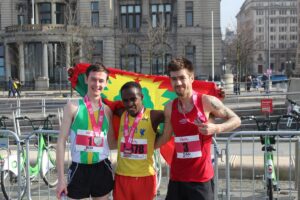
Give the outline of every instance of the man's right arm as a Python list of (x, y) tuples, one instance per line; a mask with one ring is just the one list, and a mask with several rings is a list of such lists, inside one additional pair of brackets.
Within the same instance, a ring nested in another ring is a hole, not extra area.
[(169, 102), (166, 106), (164, 110), (164, 115), (165, 121), (163, 133), (161, 136), (157, 137), (155, 143), (154, 147), (157, 148), (161, 147), (161, 146), (169, 141), (172, 135), (173, 130), (171, 122), (171, 116), (172, 102)]
[(60, 128), (60, 132), (58, 138), (56, 149), (56, 164), (58, 176), (58, 181), (56, 193), (57, 193), (57, 198), (60, 199), (60, 196), (63, 191), (66, 195), (67, 193), (67, 189), (66, 187), (67, 185), (64, 178), (64, 166), (65, 152), (65, 148), (66, 142), (68, 138), (69, 132), (73, 118), (74, 117), (77, 110), (77, 105), (75, 105), (75, 103), (70, 101), (67, 104), (64, 108), (64, 111), (62, 123)]

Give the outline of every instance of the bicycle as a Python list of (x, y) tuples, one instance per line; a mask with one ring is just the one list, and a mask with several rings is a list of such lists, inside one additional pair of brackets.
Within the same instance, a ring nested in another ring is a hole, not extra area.
[[(275, 168), (273, 160), (274, 156), (273, 155), (273, 151), (277, 151), (276, 150), (273, 145), (276, 143), (275, 136), (269, 135), (266, 134), (265, 136), (261, 136), (260, 139), (263, 146), (261, 151), (264, 151), (264, 160), (265, 180), (267, 188), (267, 194), (269, 198), (269, 200), (273, 200), (273, 190), (275, 191), (279, 191), (280, 189), (278, 185), (277, 178), (275, 171)], [(274, 119), (269, 118), (263, 119), (258, 119), (254, 116), (242, 116), (241, 119), (244, 120), (255, 120), (258, 131), (274, 131), (278, 130), (279, 123), (281, 118), (281, 116), (278, 117)]]
[(291, 128), (292, 128), (293, 122), (297, 122), (295, 124), (296, 127), (293, 127), (294, 129), (299, 130), (298, 123), (299, 125), (300, 119), (300, 106), (295, 102), (290, 99), (287, 99), (287, 100), (289, 104), (287, 110), (287, 115), (284, 116), (288, 119), (287, 120), (286, 127)]
[[(8, 142), (7, 138), (6, 138), (2, 136), (0, 136), (0, 141), (1, 139), (0, 146), (0, 171), (2, 170), (5, 160), (5, 159), (10, 152), (8, 148)], [(4, 116), (1, 116), (0, 119), (0, 130), (7, 130), (6, 121), (7, 119), (8, 121), (8, 117)]]
[[(41, 134), (37, 134), (37, 142), (38, 142), (36, 146), (37, 150), (37, 157), (34, 164), (29, 166), (29, 176), (31, 182), (40, 175), (43, 180), (50, 188), (54, 187), (57, 183), (56, 162), (56, 150), (54, 146), (50, 144), (45, 135)], [(18, 186), (17, 178), (18, 174), (17, 167), (18, 169), (17, 155), (10, 155), (5, 161), (3, 168), (1, 172), (1, 188), (3, 193), (6, 200), (11, 200), (18, 199), (18, 196), (13, 197), (15, 191)], [(22, 117), (16, 117), (16, 120), (28, 120), (33, 130), (52, 130), (52, 123), (50, 119), (56, 115), (48, 115), (45, 119), (37, 120), (33, 120), (26, 116)], [(26, 184), (26, 160), (27, 156), (25, 148), (25, 141), (21, 141), (22, 150), (21, 153), (21, 186), (22, 184), (21, 193), (21, 199), (24, 197), (27, 185)], [(24, 140), (28, 140), (31, 138), (27, 138)]]
[(8, 120), (8, 117), (4, 116), (1, 116), (0, 119), (0, 129), (2, 130), (6, 130), (7, 128), (6, 124), (6, 120)]

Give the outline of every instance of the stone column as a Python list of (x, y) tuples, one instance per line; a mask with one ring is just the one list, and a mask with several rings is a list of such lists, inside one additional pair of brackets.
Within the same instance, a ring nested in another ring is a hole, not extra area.
[(71, 64), (70, 55), (70, 44), (67, 42), (65, 43), (66, 47), (66, 67), (69, 68)]
[(42, 76), (38, 77), (36, 81), (35, 82), (35, 89), (38, 90), (47, 90), (49, 87), (48, 69), (48, 52), (47, 43), (43, 43), (43, 50), (42, 67)]
[(42, 71), (42, 76), (48, 78), (48, 47), (47, 49), (48, 43), (43, 43), (43, 56)]
[(10, 76), (11, 78), (11, 68), (10, 55), (10, 51), (9, 46), (7, 43), (5, 46), (5, 61), (6, 77), (6, 81), (10, 80), (9, 79)]
[(18, 44), (19, 60), (19, 76), (20, 82), (24, 84), (25, 82), (25, 70), (24, 55), (24, 46), (23, 42), (22, 42)]
[(234, 83), (233, 78), (234, 80), (234, 76), (229, 69), (231, 68), (231, 67), (227, 65), (225, 72), (225, 73), (222, 77), (223, 80), (225, 84), (225, 90), (228, 91), (233, 91)]

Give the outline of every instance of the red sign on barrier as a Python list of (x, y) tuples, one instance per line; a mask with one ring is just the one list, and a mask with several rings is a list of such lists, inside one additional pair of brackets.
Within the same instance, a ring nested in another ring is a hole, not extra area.
[(261, 99), (261, 112), (264, 113), (271, 113), (273, 112), (273, 108), (272, 99)]

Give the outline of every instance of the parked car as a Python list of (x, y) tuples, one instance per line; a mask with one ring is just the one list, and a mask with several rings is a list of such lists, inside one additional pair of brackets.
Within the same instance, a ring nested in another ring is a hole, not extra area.
[[(286, 75), (271, 75), (270, 80), (271, 78), (272, 84), (287, 82), (288, 82), (288, 79)], [(264, 76), (260, 75), (256, 77), (258, 78), (257, 79), (261, 82), (263, 83), (264, 81), (263, 82), (262, 77)]]

